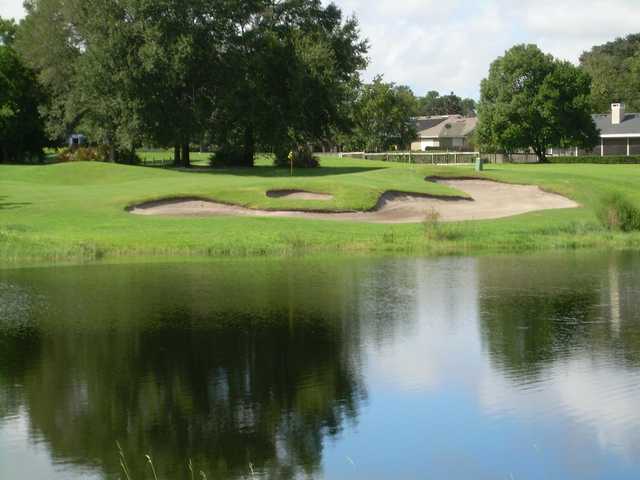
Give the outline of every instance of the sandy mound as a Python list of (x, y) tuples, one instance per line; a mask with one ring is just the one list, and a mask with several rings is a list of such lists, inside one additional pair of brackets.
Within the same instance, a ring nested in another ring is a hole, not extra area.
[(330, 213), (256, 210), (197, 199), (182, 199), (151, 202), (133, 208), (129, 212), (140, 215), (187, 216), (240, 216), (285, 217), (367, 222), (374, 223), (417, 223), (423, 221), (426, 215), (434, 210), (438, 212), (442, 221), (459, 221), (503, 218), (529, 212), (552, 209), (575, 208), (580, 206), (566, 197), (542, 191), (538, 186), (532, 186), (507, 184), (484, 180), (469, 179), (467, 180), (438, 180), (438, 182), (464, 192), (470, 196), (472, 200), (454, 197), (450, 199), (431, 197), (413, 194), (391, 192), (384, 194), (373, 211), (365, 212)]
[(298, 190), (271, 190), (273, 191), (268, 191), (266, 195), (271, 198), (289, 199), (302, 200), (313, 200), (328, 201), (334, 199), (333, 195), (316, 193), (309, 192)]

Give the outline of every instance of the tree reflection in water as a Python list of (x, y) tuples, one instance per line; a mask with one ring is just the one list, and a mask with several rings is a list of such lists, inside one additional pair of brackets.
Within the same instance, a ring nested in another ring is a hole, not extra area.
[[(29, 329), (2, 329), (0, 361), (0, 385), (6, 414), (24, 406), (33, 430), (42, 435), (56, 461), (97, 467), (114, 479), (120, 473), (115, 440), (120, 441), (135, 479), (146, 471), (144, 454), (151, 453), (157, 468), (167, 478), (186, 478), (185, 462), (190, 459), (211, 478), (234, 478), (247, 473), (250, 465), (274, 478), (290, 478), (319, 470), (325, 437), (338, 436), (345, 421), (354, 422), (366, 393), (358, 371), (357, 351), (345, 337), (345, 320), (351, 317), (346, 285), (325, 288), (323, 297), (303, 302), (286, 290), (297, 279), (285, 274), (279, 280), (259, 273), (246, 285), (220, 275), (203, 288), (203, 272), (197, 268), (179, 276), (181, 285), (177, 289), (167, 270), (163, 280), (141, 281), (144, 272), (132, 273), (116, 268), (101, 272), (101, 295), (118, 303), (96, 299), (95, 281), (84, 281), (75, 274), (24, 276), (30, 285), (28, 291), (48, 291), (48, 306), (30, 314)], [(315, 307), (325, 305), (325, 316)]]
[[(483, 291), (480, 317), (483, 342), (494, 365), (511, 379), (524, 384), (538, 381), (544, 370), (559, 360), (580, 355), (595, 356), (601, 351), (609, 359), (618, 357), (621, 366), (640, 366), (640, 338), (637, 326), (640, 316), (637, 306), (640, 271), (632, 266), (638, 263), (637, 255), (623, 252), (613, 256), (595, 256), (575, 261), (565, 258), (560, 263), (564, 268), (550, 268), (546, 265), (536, 266), (536, 259), (518, 258), (506, 258), (488, 268), (481, 268)], [(604, 278), (602, 272), (609, 272)]]

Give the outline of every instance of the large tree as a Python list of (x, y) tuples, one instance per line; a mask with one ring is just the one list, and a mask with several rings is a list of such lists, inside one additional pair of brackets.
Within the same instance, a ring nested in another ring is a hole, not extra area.
[(39, 105), (43, 102), (44, 97), (34, 73), (22, 61), (12, 46), (16, 28), (14, 23), (0, 18), (0, 161), (7, 162), (22, 162), (28, 157), (41, 157), (43, 147), (46, 143), (43, 123), (38, 110)]
[(530, 148), (541, 161), (546, 161), (546, 150), (551, 147), (570, 147), (593, 148), (598, 140), (598, 133), (590, 113), (590, 80), (588, 75), (570, 63), (557, 60), (541, 51), (534, 45), (517, 45), (491, 64), (489, 76), (482, 81), (479, 108), (479, 126), (478, 135), (481, 145), (510, 152)]
[(47, 93), (48, 102), (40, 107), (45, 119), (47, 133), (51, 139), (61, 141), (77, 127), (81, 118), (81, 111), (73, 96), (75, 63), (82, 51), (82, 41), (73, 22), (73, 1), (55, 0), (26, 0), (24, 3), (27, 13), (18, 30), (15, 46), (21, 57), (37, 74), (38, 80)]
[[(143, 140), (160, 145), (176, 145), (177, 159), (185, 166), (189, 166), (189, 142), (202, 135), (217, 71), (215, 61), (219, 53), (221, 24), (226, 20), (220, 14), (221, 2), (198, 0), (123, 0), (119, 2), (107, 2), (99, 0), (33, 0), (27, 3), (28, 14), (18, 40), (21, 50), (39, 72), (41, 81), (51, 92), (53, 100), (48, 112), (51, 135), (62, 137), (79, 127), (85, 130), (93, 141), (110, 146), (113, 158), (115, 150), (131, 150)], [(43, 38), (52, 48), (42, 48)]]
[(632, 111), (640, 111), (640, 34), (635, 34), (598, 46), (594, 46), (590, 51), (583, 53), (580, 59), (581, 66), (592, 77), (592, 106), (594, 111), (602, 113), (609, 111), (611, 103), (625, 102)]
[(278, 163), (286, 163), (288, 152), (303, 145), (321, 141), (331, 135), (334, 129), (346, 129), (347, 109), (343, 107), (348, 100), (352, 85), (358, 81), (358, 71), (365, 67), (367, 44), (359, 38), (358, 24), (354, 18), (343, 20), (341, 11), (334, 5), (323, 6), (319, 0), (291, 0), (276, 2), (266, 1), (242, 2), (235, 8), (231, 9), (234, 29), (225, 54), (225, 84), (214, 114), (214, 122), (218, 145), (235, 151), (241, 163), (251, 166), (256, 145), (275, 152)]
[(409, 145), (416, 137), (415, 125), (411, 120), (416, 111), (416, 100), (409, 88), (385, 82), (382, 77), (378, 76), (369, 84), (362, 86), (355, 103), (353, 116), (354, 128), (348, 144), (353, 149), (359, 149), (376, 152), (388, 150), (393, 146), (403, 148)]

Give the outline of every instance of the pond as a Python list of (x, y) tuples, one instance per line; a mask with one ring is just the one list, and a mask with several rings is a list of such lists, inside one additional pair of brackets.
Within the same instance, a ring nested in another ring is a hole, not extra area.
[(579, 478), (636, 479), (640, 477), (640, 252), (566, 252), (536, 255), (465, 258), (312, 258), (277, 260), (225, 260), (203, 263), (89, 266), (0, 270), (0, 479), (124, 479), (118, 443), (132, 480), (153, 478), (145, 456), (149, 453), (160, 479), (190, 479), (187, 462), (210, 479), (289, 478), (363, 479), (552, 479)]

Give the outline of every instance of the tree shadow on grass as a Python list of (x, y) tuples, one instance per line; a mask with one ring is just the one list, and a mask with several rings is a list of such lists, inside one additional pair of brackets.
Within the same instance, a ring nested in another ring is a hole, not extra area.
[(7, 202), (4, 200), (8, 197), (4, 196), (0, 196), (0, 210), (16, 209), (25, 206), (31, 205), (31, 203), (25, 202)]
[[(173, 169), (182, 173), (201, 174), (221, 174), (239, 176), (273, 178), (283, 178), (291, 176), (291, 171), (287, 168), (281, 168), (270, 166), (257, 166), (250, 168), (223, 168), (197, 167), (186, 169)], [(319, 167), (308, 169), (300, 168), (294, 169), (294, 177), (319, 177), (362, 173), (385, 169), (380, 167)]]

